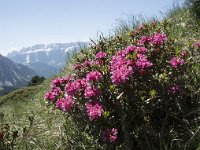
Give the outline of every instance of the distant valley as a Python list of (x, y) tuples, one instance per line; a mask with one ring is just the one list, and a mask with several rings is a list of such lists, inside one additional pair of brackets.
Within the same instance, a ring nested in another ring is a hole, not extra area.
[(1, 55), (0, 56), (0, 95), (6, 94), (7, 93), (11, 91), (21, 87), (26, 86), (31, 79), (32, 77), (36, 75), (36, 72), (33, 70), (24, 65), (15, 63), (9, 59)]

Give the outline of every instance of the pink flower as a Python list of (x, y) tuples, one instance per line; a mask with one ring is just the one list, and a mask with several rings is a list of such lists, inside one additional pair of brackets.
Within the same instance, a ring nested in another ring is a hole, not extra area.
[(62, 85), (62, 78), (57, 78), (51, 81), (51, 86), (54, 87), (58, 87)]
[(109, 129), (103, 130), (102, 135), (104, 143), (105, 142), (113, 143), (114, 142), (117, 140), (117, 136), (118, 132), (117, 129), (113, 128), (111, 129)]
[(107, 53), (101, 51), (96, 54), (96, 58), (101, 59), (106, 57), (107, 55)]
[(142, 36), (141, 38), (137, 43), (137, 45), (144, 45), (146, 43), (156, 45), (163, 45), (164, 43), (167, 39), (167, 38), (166, 34), (157, 33), (152, 36)]
[(84, 67), (89, 67), (91, 65), (91, 61), (87, 60), (85, 60), (83, 64)]
[(118, 50), (116, 56), (119, 56), (123, 58), (126, 56), (126, 51), (124, 50)]
[(184, 64), (184, 60), (182, 58), (176, 57), (174, 57), (170, 60), (169, 64), (170, 63), (173, 68), (178, 68), (180, 66)]
[(124, 50), (125, 54), (128, 54), (134, 52), (136, 50), (136, 46), (129, 46)]
[(80, 83), (82, 88), (86, 88), (87, 87), (87, 83), (86, 78), (84, 78), (80, 80)]
[(152, 36), (152, 40), (149, 42), (156, 45), (163, 45), (164, 43), (167, 39), (167, 38), (166, 34), (157, 33)]
[(187, 54), (187, 51), (184, 51), (184, 50), (180, 52), (180, 57), (184, 58)]
[(47, 100), (53, 101), (55, 98), (55, 94), (54, 96), (51, 92), (47, 92), (44, 96), (44, 99)]
[(144, 47), (141, 47), (137, 48), (137, 51), (140, 53), (146, 53), (147, 51), (148, 50)]
[(57, 100), (56, 103), (56, 107), (61, 110), (65, 112), (70, 110), (74, 104), (75, 101), (74, 100), (72, 96), (67, 96), (66, 98), (62, 98)]
[[(112, 57), (110, 69), (111, 69), (111, 74), (112, 82), (117, 85), (119, 85), (121, 83), (125, 83), (133, 73), (133, 69), (131, 65), (132, 65), (132, 61), (127, 60), (126, 57), (127, 49), (123, 50), (118, 51), (116, 55)], [(128, 50), (129, 52), (131, 48), (129, 47), (130, 49)]]
[(119, 83), (124, 83), (129, 80), (129, 77), (133, 74), (133, 70), (131, 66), (123, 65), (122, 66), (121, 64), (120, 69), (113, 70), (111, 73), (112, 73), (112, 77), (110, 78), (112, 78), (112, 82), (116, 84), (117, 85), (121, 84)]
[(195, 43), (192, 45), (198, 48), (200, 48), (200, 42), (196, 42), (198, 43)]
[(82, 65), (84, 66), (82, 67), (92, 67), (92, 66), (101, 64), (101, 61), (99, 60), (95, 61), (91, 60), (93, 61), (86, 60)]
[(101, 117), (103, 113), (103, 109), (101, 104), (98, 102), (88, 102), (87, 104), (86, 102), (86, 107), (87, 113), (89, 117), (90, 120), (92, 121), (97, 119)]
[(59, 87), (54, 87), (51, 91), (45, 94), (44, 98), (47, 100), (54, 101), (57, 96), (59, 96), (62, 91), (61, 90)]
[(62, 79), (62, 84), (67, 84), (71, 79), (71, 77), (69, 76), (65, 76), (67, 77), (62, 77), (62, 78), (61, 81)]
[(136, 35), (140, 33), (140, 30), (137, 29), (133, 31), (133, 34)]
[(150, 67), (151, 65), (152, 67), (152, 63), (149, 61), (148, 61), (146, 56), (141, 54), (136, 55), (138, 56), (138, 58), (136, 62), (136, 66), (140, 69), (145, 69)]
[(74, 95), (80, 90), (81, 86), (80, 81), (79, 80), (75, 80), (74, 82), (66, 84), (65, 88), (65, 92), (66, 91), (68, 95)]
[(102, 78), (102, 74), (98, 71), (93, 71), (89, 73), (86, 75), (86, 80), (89, 81), (98, 81)]
[(81, 68), (82, 67), (80, 63), (77, 63), (73, 65), (73, 68), (76, 70)]
[(171, 87), (170, 85), (169, 92), (174, 94), (180, 91), (180, 86), (176, 84), (173, 84)]
[(141, 36), (141, 38), (137, 43), (137, 45), (145, 45), (143, 44), (148, 43), (152, 40), (150, 36)]
[(66, 77), (60, 77), (56, 78), (51, 81), (51, 85), (54, 89), (54, 87), (59, 87), (63, 84), (65, 84), (69, 82), (71, 78), (68, 76)]
[(140, 33), (142, 29), (143, 31), (144, 27), (145, 26), (141, 25), (136, 29), (135, 28), (134, 34), (136, 35)]
[(100, 91), (97, 87), (91, 86), (87, 86), (85, 90), (84, 96), (89, 99), (90, 98), (99, 96), (100, 92)]

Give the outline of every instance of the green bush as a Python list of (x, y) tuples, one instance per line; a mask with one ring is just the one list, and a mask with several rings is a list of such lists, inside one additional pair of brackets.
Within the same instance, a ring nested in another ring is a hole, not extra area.
[(198, 78), (191, 76), (191, 72), (199, 71), (199, 66), (196, 62), (196, 55), (200, 50), (198, 45), (187, 44), (183, 44), (176, 40), (171, 32), (172, 24), (166, 20), (162, 22), (152, 22), (147, 24), (143, 24), (139, 27), (129, 32), (129, 36), (119, 36), (107, 38), (101, 37), (99, 42), (95, 43), (85, 52), (80, 53), (77, 57), (76, 62), (70, 76), (57, 78), (51, 81), (51, 91), (45, 94), (45, 98), (68, 116), (67, 119), (71, 118), (80, 128), (82, 132), (91, 136), (96, 144), (99, 144), (108, 149), (116, 148), (129, 149), (172, 149), (197, 148), (197, 145), (193, 145), (190, 139), (197, 128), (196, 121), (198, 114), (199, 93), (198, 86), (192, 84)]
[(27, 85), (30, 86), (35, 86), (43, 83), (45, 79), (44, 77), (36, 76), (32, 77), (32, 78), (29, 84)]

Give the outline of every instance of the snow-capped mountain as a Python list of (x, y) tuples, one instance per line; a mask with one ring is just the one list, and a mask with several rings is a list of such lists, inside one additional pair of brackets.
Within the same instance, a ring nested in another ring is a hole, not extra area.
[(0, 56), (0, 95), (4, 94), (13, 90), (21, 87), (26, 86), (31, 79), (32, 77), (36, 75), (36, 73), (35, 71), (31, 69), (26, 66), (19, 64), (14, 63), (14, 62), (7, 58), (1, 55)]
[(52, 76), (52, 75), (57, 73), (65, 64), (73, 53), (75, 51), (79, 51), (81, 46), (82, 47), (86, 46), (89, 44), (86, 42), (74, 42), (70, 43), (58, 43), (43, 45), (45, 44), (40, 44), (29, 47), (23, 48), (19, 51), (13, 51), (6, 56), (15, 62), (20, 63), (29, 67), (36, 71), (38, 75), (48, 77)]

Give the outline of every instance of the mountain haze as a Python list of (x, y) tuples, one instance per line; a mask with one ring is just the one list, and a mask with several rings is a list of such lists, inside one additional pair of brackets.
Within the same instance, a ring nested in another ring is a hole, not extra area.
[(13, 90), (27, 85), (30, 80), (36, 73), (35, 71), (29, 68), (28, 67), (21, 64), (17, 64), (5, 57), (1, 55), (0, 56), (0, 95), (1, 95), (5, 93), (9, 92)]
[(40, 44), (29, 47), (23, 48), (19, 51), (14, 51), (8, 54), (7, 57), (17, 63), (20, 63), (27, 66), (36, 71), (38, 75), (42, 76), (49, 77), (57, 73), (65, 64), (69, 59), (72, 55), (74, 51), (79, 52), (81, 46), (82, 47), (86, 46), (89, 44), (86, 42), (73, 42), (71, 43), (56, 43), (44, 45), (45, 44)]

